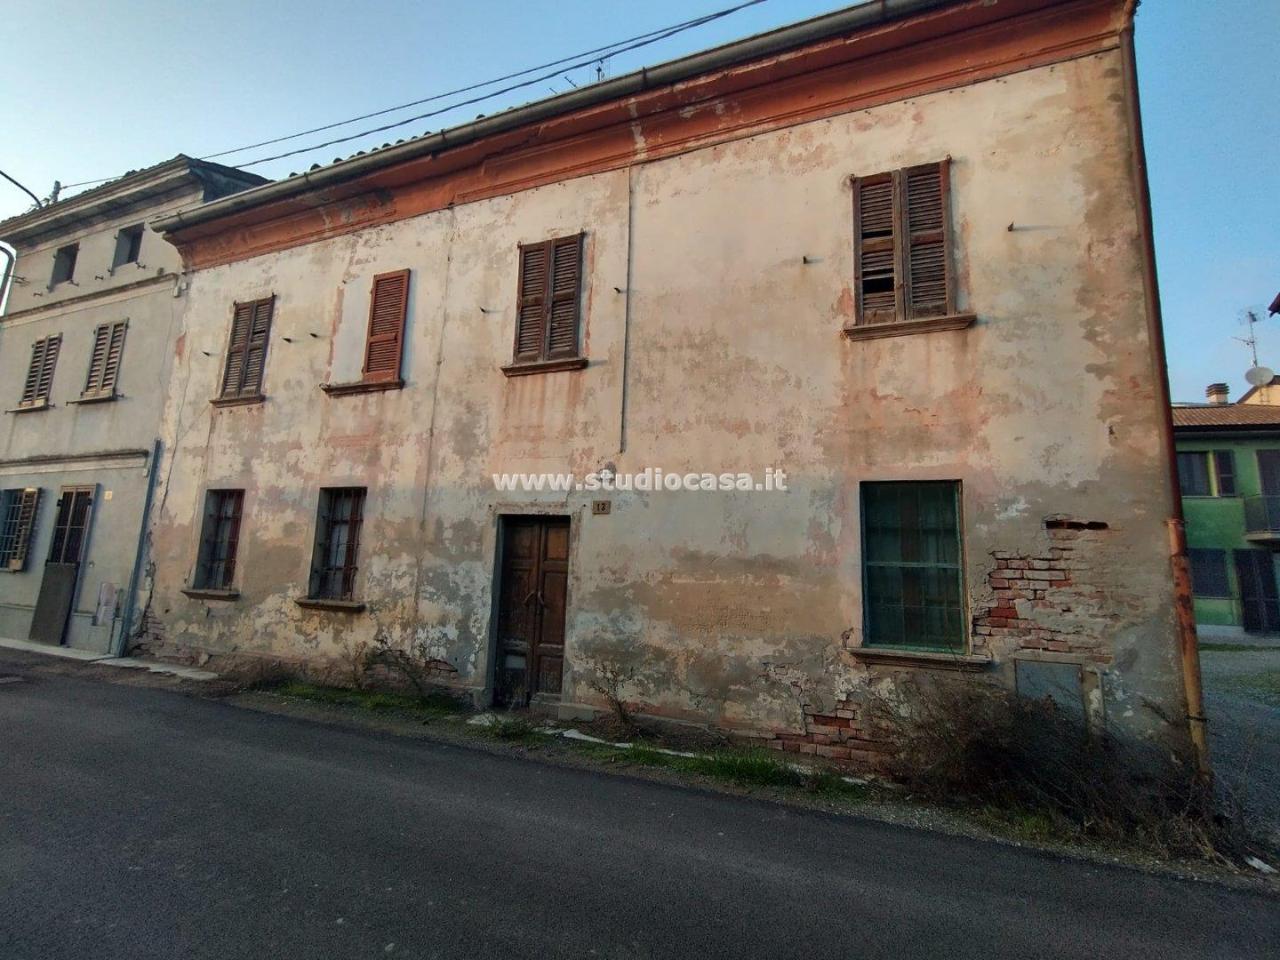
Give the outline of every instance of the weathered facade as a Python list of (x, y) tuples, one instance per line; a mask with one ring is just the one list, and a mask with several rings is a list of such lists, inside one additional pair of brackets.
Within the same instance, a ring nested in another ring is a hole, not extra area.
[[(146, 642), (156, 650), (330, 663), (377, 639), (425, 654), (442, 679), (474, 694), (589, 709), (616, 695), (640, 711), (755, 733), (786, 749), (857, 761), (881, 749), (862, 712), (869, 696), (937, 671), (965, 671), (1078, 695), (1094, 718), (1184, 744), (1186, 712), (1167, 523), (1178, 515), (1132, 70), (1131, 9), (1115, 0), (975, 0), (863, 6), (346, 161), (158, 222), (192, 271), (163, 430), (168, 440)], [(786, 471), (786, 491), (496, 490), (493, 474), (750, 473), (760, 480), (768, 467)]]
[(35, 640), (106, 652), (121, 640), (129, 614), (161, 417), (181, 317), (182, 265), (178, 251), (145, 226), (148, 219), (188, 208), (265, 181), (251, 174), (180, 157), (1, 223), (0, 236), (17, 250), (16, 277), (0, 327), (0, 566), (0, 637)]

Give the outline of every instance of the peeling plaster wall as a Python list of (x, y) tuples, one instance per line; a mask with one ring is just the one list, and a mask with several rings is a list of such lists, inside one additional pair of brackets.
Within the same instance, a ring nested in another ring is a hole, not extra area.
[[(1055, 632), (1090, 634), (1075, 656), (1100, 678), (1107, 718), (1179, 741), (1184, 727), (1165, 527), (1172, 503), (1160, 448), (1152, 347), (1147, 336), (1119, 54), (1111, 52), (735, 141), (658, 161), (482, 201), (197, 273), (188, 302), (188, 335), (165, 415), (173, 452), (154, 535), (156, 570), (151, 615), (165, 644), (204, 651), (323, 659), (382, 630), (396, 643), (422, 638), (457, 671), (455, 682), (478, 691), (490, 686), (495, 555), (501, 514), (543, 511), (573, 518), (564, 701), (599, 704), (594, 671), (610, 663), (635, 668), (623, 696), (651, 712), (792, 737), (797, 749), (848, 757), (805, 726), (851, 720), (861, 690), (892, 685), (909, 668), (860, 660), (862, 614), (858, 486), (864, 480), (945, 479), (962, 481), (966, 584), (974, 620), (1002, 607), (991, 581), (998, 557), (1046, 557), (1055, 544), (1045, 518), (1067, 516), (1109, 525), (1076, 555), (1075, 581), (1097, 604), (1083, 617), (1045, 608)], [(850, 178), (950, 156), (959, 304), (980, 317), (970, 329), (850, 343), (839, 332), (853, 318)], [(583, 334), (586, 371), (504, 378), (512, 347), (518, 243), (587, 231)], [(789, 493), (614, 493), (611, 515), (591, 516), (589, 491), (564, 495), (495, 493), (492, 472), (588, 472), (609, 463), (621, 470), (788, 472)], [(302, 610), (293, 601), (305, 592), (319, 486), (368, 486), (357, 592), (370, 608), (356, 615)], [(413, 272), (402, 391), (327, 398), (316, 385), (358, 379), (371, 277), (408, 266)], [(217, 486), (246, 488), (236, 603), (196, 601), (181, 594), (194, 563), (204, 491)], [(278, 296), (261, 406), (213, 409), (233, 300)], [(1034, 633), (976, 632), (973, 652), (993, 655), (996, 675), (1011, 682), (1012, 661)]]

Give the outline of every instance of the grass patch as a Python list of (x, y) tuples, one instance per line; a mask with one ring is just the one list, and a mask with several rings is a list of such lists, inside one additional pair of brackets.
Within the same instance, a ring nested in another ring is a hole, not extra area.
[(1214, 684), (1221, 689), (1258, 700), (1273, 706), (1280, 706), (1280, 671), (1263, 671), (1257, 673), (1220, 678)]
[(695, 774), (742, 787), (796, 789), (827, 796), (862, 800), (866, 794), (865, 787), (845, 781), (837, 772), (826, 769), (802, 770), (781, 761), (775, 752), (762, 749), (719, 749), (704, 755), (682, 756), (665, 753), (648, 745), (636, 745), (629, 749), (598, 745), (584, 744), (586, 751), (604, 760), (621, 764), (664, 769), (686, 774)]
[(1224, 642), (1199, 642), (1199, 649), (1203, 651), (1218, 652), (1273, 652), (1280, 656), (1280, 646), (1272, 646)]
[(527, 717), (520, 715), (501, 716), (497, 714), (494, 722), (482, 728), (487, 735), (494, 739), (505, 742), (526, 743), (537, 739), (541, 736), (536, 725)]
[(420, 696), (412, 694), (367, 691), (321, 686), (298, 681), (288, 681), (273, 688), (272, 692), (288, 697), (324, 704), (358, 709), (376, 713), (407, 715), (422, 719), (432, 719), (458, 715), (470, 712), (470, 708), (460, 700), (444, 692)]

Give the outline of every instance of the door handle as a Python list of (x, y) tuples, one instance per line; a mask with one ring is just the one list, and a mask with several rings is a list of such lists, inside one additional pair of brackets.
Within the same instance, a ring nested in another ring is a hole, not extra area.
[(540, 597), (540, 592), (536, 590), (530, 592), (523, 601), (523, 605), (527, 605), (536, 597)]

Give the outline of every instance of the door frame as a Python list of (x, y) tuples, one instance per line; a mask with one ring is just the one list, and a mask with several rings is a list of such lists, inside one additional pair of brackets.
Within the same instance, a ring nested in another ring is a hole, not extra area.
[(491, 601), (486, 661), (484, 669), (483, 705), (489, 707), (495, 706), (498, 687), (498, 674), (501, 667), (499, 635), (501, 612), (503, 562), (508, 521), (526, 519), (566, 520), (569, 528), (568, 565), (565, 594), (565, 629), (561, 695), (556, 702), (569, 702), (564, 693), (569, 687), (568, 679), (571, 675), (570, 638), (569, 625), (573, 608), (574, 578), (579, 538), (584, 510), (535, 504), (498, 504), (493, 507), (493, 547), (491, 555)]
[(57, 530), (63, 499), (69, 495), (87, 493), (90, 499), (85, 513), (83, 533), (75, 561), (76, 570), (67, 612), (57, 646), (67, 646), (70, 626), (77, 611), (80, 594), (84, 581), (84, 571), (89, 553), (96, 519), (96, 514), (101, 497), (100, 485), (96, 482), (83, 484), (65, 484), (57, 488), (58, 495), (50, 511), (52, 524), (41, 570), (41, 583), (38, 589), (32, 615), (32, 625), (34, 629), (40, 595), (43, 585), (45, 568), (52, 562), (51, 554), (57, 537)]

